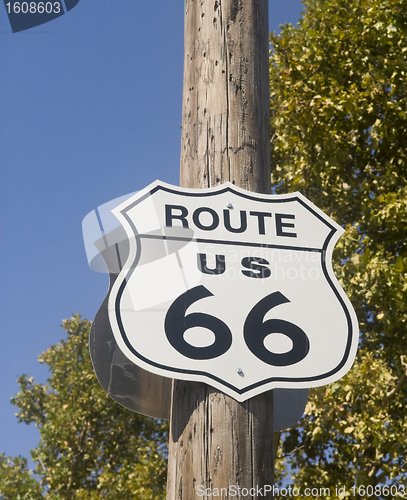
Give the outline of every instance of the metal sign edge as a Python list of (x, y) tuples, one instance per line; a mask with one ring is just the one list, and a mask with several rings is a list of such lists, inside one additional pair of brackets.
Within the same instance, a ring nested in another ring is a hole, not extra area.
[[(244, 198), (258, 201), (279, 203), (280, 202), (297, 201), (332, 229), (325, 241), (323, 250), (329, 258), (325, 259), (321, 258), (323, 271), (329, 284), (339, 301), (346, 315), (348, 326), (348, 338), (346, 350), (340, 363), (328, 373), (312, 377), (305, 377), (298, 379), (286, 379), (279, 377), (272, 377), (242, 389), (236, 387), (207, 372), (178, 369), (162, 366), (145, 358), (133, 348), (126, 337), (123, 326), (119, 324), (112, 324), (112, 329), (116, 334), (116, 338), (122, 350), (129, 350), (137, 360), (136, 364), (148, 371), (154, 366), (154, 373), (159, 374), (167, 378), (177, 378), (183, 380), (193, 380), (205, 382), (225, 392), (237, 400), (241, 402), (268, 390), (279, 388), (303, 389), (325, 385), (341, 378), (353, 365), (358, 343), (358, 323), (356, 315), (349, 300), (334, 274), (330, 257), (333, 249), (340, 236), (344, 233), (344, 229), (334, 221), (299, 192), (280, 195), (254, 193), (243, 189), (236, 186), (229, 181), (214, 187), (202, 189), (183, 188), (171, 185), (157, 180), (111, 211), (122, 224), (131, 241), (134, 236), (134, 232), (129, 226), (129, 222), (123, 212), (125, 210), (161, 189), (178, 195), (205, 197), (229, 191)], [(119, 291), (124, 289), (127, 281), (127, 275), (125, 274), (119, 285), (114, 284), (109, 300), (115, 300), (116, 321), (117, 323), (118, 304), (117, 300)], [(121, 274), (131, 269), (134, 265), (134, 247), (132, 256), (132, 250)], [(131, 260), (132, 266), (126, 266)]]

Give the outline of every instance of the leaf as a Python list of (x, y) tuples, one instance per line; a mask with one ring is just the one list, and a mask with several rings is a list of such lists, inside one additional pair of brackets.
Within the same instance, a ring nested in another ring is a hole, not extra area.
[[(77, 315), (62, 323), (68, 337), (42, 354), (43, 361), (49, 366), (51, 374), (46, 387), (25, 376), (19, 377), (20, 391), (14, 398), (14, 403), (19, 409), (19, 420), (34, 424), (40, 429), (40, 442), (31, 454), (36, 467), (32, 477), (26, 470), (26, 462), (13, 461), (5, 462), (8, 467), (0, 468), (0, 500), (17, 498), (17, 492), (26, 500), (68, 498), (129, 500), (135, 498), (165, 498), (167, 433), (166, 423), (142, 416), (125, 409), (109, 398), (97, 382), (89, 356), (88, 342), (90, 323)], [(1, 478), (21, 475), (21, 483), (15, 483), (17, 489), (9, 482), (6, 489)], [(32, 498), (22, 495), (28, 485), (34, 493)]]
[[(353, 368), (344, 378), (325, 388), (311, 390), (304, 420), (300, 427), (287, 432), (282, 441), (282, 464), (277, 466), (281, 478), (288, 460), (294, 477), (292, 485), (327, 486), (344, 484), (348, 493), (355, 484), (374, 485), (407, 481), (406, 444), (407, 435), (405, 370), (399, 357), (407, 352), (407, 258), (406, 235), (407, 211), (407, 150), (404, 139), (407, 128), (406, 48), (407, 44), (407, 2), (403, 0), (306, 0), (304, 14), (298, 27), (288, 27), (273, 39), (273, 49), (270, 54), (270, 90), (272, 94), (270, 122), (272, 138), (272, 181), (277, 193), (288, 193), (299, 190), (347, 230), (337, 243), (333, 258), (334, 272), (356, 310), (360, 327), (360, 350)], [(300, 75), (296, 68), (302, 66)]]

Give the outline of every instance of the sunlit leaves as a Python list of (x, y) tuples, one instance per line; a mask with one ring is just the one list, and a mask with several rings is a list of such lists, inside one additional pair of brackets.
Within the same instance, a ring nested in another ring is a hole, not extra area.
[(39, 484), (33, 476), (32, 471), (28, 470), (27, 460), (25, 458), (17, 457), (13, 459), (6, 458), (4, 455), (0, 455), (0, 500), (39, 500), (43, 499), (43, 490)]
[(293, 431), (285, 438), (284, 451), (299, 469), (296, 478), (303, 484), (332, 486), (335, 480), (340, 484), (378, 484), (407, 478), (405, 437), (407, 433), (406, 411), (407, 401), (406, 367), (402, 360), (407, 351), (407, 150), (406, 146), (407, 128), (407, 0), (307, 0), (305, 14), (298, 28), (284, 27), (281, 36), (271, 36), (273, 50), (270, 56), (272, 179), (276, 192), (301, 191), (347, 230), (337, 245), (334, 256), (335, 273), (354, 305), (360, 322), (361, 349), (354, 367), (344, 380), (327, 387), (311, 391), (304, 427)]
[(14, 464), (3, 459), (0, 478), (12, 476), (11, 471), (22, 476), (21, 485), (11, 478), (4, 494), (0, 485), (1, 500), (18, 499), (10, 493), (15, 490), (21, 495), (29, 486), (36, 495), (31, 500), (78, 499), (88, 500), (105, 499), (119, 500), (165, 498), (166, 453), (167, 427), (165, 423), (136, 414), (122, 407), (108, 397), (99, 385), (92, 368), (88, 350), (89, 322), (76, 315), (62, 324), (68, 337), (43, 353), (39, 360), (49, 366), (51, 375), (46, 384), (36, 384), (34, 380), (25, 375), (19, 378), (20, 390), (12, 401), (19, 409), (18, 417), (21, 422), (33, 423), (40, 429), (41, 437), (39, 445), (31, 452), (36, 467), (33, 475), (28, 473), (25, 460), (15, 459)]

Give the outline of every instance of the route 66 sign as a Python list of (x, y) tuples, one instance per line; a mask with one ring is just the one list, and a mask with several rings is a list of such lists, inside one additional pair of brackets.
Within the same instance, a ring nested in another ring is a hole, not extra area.
[(324, 385), (342, 377), (353, 364), (358, 342), (357, 320), (353, 308), (332, 272), (331, 257), (333, 248), (343, 229), (299, 193), (284, 195), (265, 195), (248, 192), (228, 183), (213, 188), (196, 190), (176, 187), (156, 181), (112, 210), (126, 232), (129, 244), (126, 262), (120, 264), (121, 270), (111, 289), (108, 301), (108, 317), (116, 342), (125, 356), (141, 368), (165, 377), (205, 382), (242, 401), (273, 388), (304, 388)]

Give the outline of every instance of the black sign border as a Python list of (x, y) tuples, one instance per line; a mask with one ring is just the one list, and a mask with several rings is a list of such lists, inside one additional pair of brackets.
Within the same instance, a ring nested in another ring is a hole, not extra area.
[[(240, 192), (229, 186), (211, 193), (203, 192), (180, 191), (161, 185), (157, 185), (133, 203), (121, 211), (134, 232), (136, 240), (140, 243), (141, 238), (127, 212), (147, 198), (160, 190), (173, 194), (191, 197), (201, 197), (216, 196), (223, 193), (230, 192), (240, 197), (255, 201), (262, 201), (268, 203), (285, 203), (295, 201), (299, 203), (327, 226), (331, 230), (324, 243), (322, 249), (308, 248), (310, 249), (275, 245), (269, 246), (274, 248), (293, 249), (307, 251), (317, 251), (321, 253), (321, 263), (324, 275), (342, 307), (345, 314), (348, 326), (348, 337), (344, 356), (341, 361), (334, 369), (319, 376), (295, 378), (281, 377), (272, 377), (240, 389), (212, 374), (199, 370), (189, 370), (170, 367), (150, 360), (143, 356), (132, 346), (127, 337), (123, 324), (120, 312), (120, 301), (126, 285), (139, 261), (141, 252), (141, 244), (137, 245), (136, 255), (129, 271), (124, 278), (120, 286), (115, 299), (115, 310), (118, 327), (123, 341), (131, 353), (145, 363), (165, 371), (170, 372), (168, 378), (174, 378), (173, 373), (195, 375), (216, 381), (220, 385), (227, 387), (237, 394), (242, 395), (264, 385), (275, 382), (314, 382), (327, 379), (342, 369), (348, 360), (352, 344), (353, 331), (350, 313), (341, 295), (329, 276), (324, 257), (330, 242), (337, 230), (334, 226), (330, 224), (327, 220), (305, 203), (302, 199), (295, 195), (289, 198), (273, 199), (263, 199)], [(217, 244), (222, 242), (216, 239)]]

